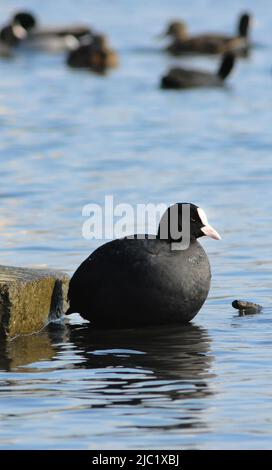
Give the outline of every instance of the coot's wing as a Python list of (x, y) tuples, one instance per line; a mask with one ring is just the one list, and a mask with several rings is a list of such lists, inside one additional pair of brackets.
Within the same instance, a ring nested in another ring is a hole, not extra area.
[(107, 256), (107, 252), (111, 249), (107, 246), (112, 244), (112, 241), (100, 247), (91, 254), (77, 269), (70, 280), (67, 298), (70, 303), (70, 310), (77, 311), (79, 307), (83, 302), (88, 292), (92, 295), (91, 292), (95, 293), (99, 287), (101, 283), (102, 274), (101, 271), (101, 265), (105, 265), (103, 261)]
[(120, 288), (120, 284), (131, 277), (135, 279), (144, 275), (149, 258), (153, 255), (157, 255), (161, 248), (157, 242), (153, 239), (147, 240), (146, 238), (142, 239), (125, 238), (115, 240), (105, 244), (93, 252), (79, 267), (71, 278), (68, 291), (68, 300), (70, 303), (70, 308), (67, 313), (78, 312), (88, 305), (95, 302), (95, 298), (103, 291), (107, 290), (108, 286), (111, 290), (115, 288)]

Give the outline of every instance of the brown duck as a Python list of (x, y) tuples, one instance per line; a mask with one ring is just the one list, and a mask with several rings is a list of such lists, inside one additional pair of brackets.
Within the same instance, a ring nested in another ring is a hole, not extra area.
[(192, 36), (189, 35), (185, 22), (175, 21), (170, 24), (165, 34), (166, 36), (170, 36), (173, 38), (173, 42), (166, 49), (167, 51), (176, 56), (186, 54), (222, 54), (228, 52), (232, 52), (238, 55), (245, 55), (248, 53), (250, 46), (248, 38), (251, 18), (248, 13), (244, 13), (240, 16), (238, 24), (237, 35), (231, 36), (221, 34), (209, 33)]
[(104, 73), (108, 69), (117, 67), (118, 63), (118, 58), (117, 54), (114, 50), (110, 48), (107, 38), (103, 35), (97, 35), (92, 38), (91, 42), (85, 44), (81, 44), (75, 49), (70, 51), (67, 58), (67, 65), (74, 68), (86, 68), (98, 73)]

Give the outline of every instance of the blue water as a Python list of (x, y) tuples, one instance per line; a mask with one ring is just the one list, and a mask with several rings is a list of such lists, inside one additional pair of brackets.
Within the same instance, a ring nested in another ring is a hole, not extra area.
[[(2, 22), (14, 10), (23, 6), (35, 11), (44, 23), (63, 23), (83, 20), (99, 30), (107, 32), (111, 43), (120, 54), (120, 67), (105, 77), (69, 70), (64, 66), (64, 55), (21, 50), (13, 59), (0, 61), (0, 264), (59, 268), (71, 274), (83, 259), (103, 241), (83, 240), (81, 208), (88, 203), (103, 204), (105, 194), (113, 195), (116, 203), (168, 203), (178, 201), (192, 201), (205, 209), (212, 224), (222, 236), (222, 241), (203, 240), (212, 268), (213, 280), (209, 298), (191, 325), (179, 329), (134, 331), (123, 333), (95, 333), (75, 315), (69, 323), (53, 324), (39, 334), (0, 344), (0, 447), (6, 449), (76, 449), (131, 448), (224, 449), (269, 449), (272, 441), (271, 299), (272, 277), (272, 210), (271, 130), (272, 114), (271, 32), (272, 10), (270, 1), (161, 0), (137, 1), (78, 0), (38, 1), (1, 0), (0, 11)], [(249, 9), (255, 17), (252, 35), (256, 47), (249, 58), (238, 62), (225, 90), (197, 90), (181, 92), (162, 92), (158, 86), (160, 76), (175, 62), (216, 70), (219, 58), (171, 59), (159, 50), (165, 43), (155, 39), (171, 18), (185, 18), (193, 32), (208, 30), (232, 32), (239, 12)], [(240, 318), (230, 305), (235, 298), (252, 300), (265, 306), (261, 314)]]

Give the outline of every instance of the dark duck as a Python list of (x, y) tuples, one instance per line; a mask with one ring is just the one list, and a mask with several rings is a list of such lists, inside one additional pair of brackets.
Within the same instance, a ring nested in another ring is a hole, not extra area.
[(235, 58), (233, 54), (224, 55), (217, 73), (211, 73), (204, 71), (199, 70), (176, 67), (170, 69), (167, 74), (162, 77), (161, 82), (161, 88), (166, 89), (182, 89), (200, 87), (223, 87), (225, 80), (229, 75), (233, 68)]
[(68, 294), (70, 307), (66, 313), (70, 314), (76, 312), (91, 322), (91, 326), (99, 328), (130, 328), (157, 325), (182, 324), (191, 321), (201, 308), (207, 297), (210, 288), (211, 272), (208, 258), (198, 239), (205, 235), (219, 241), (220, 236), (209, 224), (204, 211), (194, 204), (177, 203), (170, 207), (161, 218), (157, 235), (135, 235), (112, 241), (103, 245), (92, 253), (78, 268), (71, 279)]

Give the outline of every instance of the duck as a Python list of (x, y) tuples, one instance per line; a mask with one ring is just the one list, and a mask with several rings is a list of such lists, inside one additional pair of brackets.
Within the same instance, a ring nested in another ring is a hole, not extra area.
[(74, 43), (78, 44), (83, 38), (92, 37), (93, 33), (89, 27), (89, 26), (82, 24), (75, 24), (57, 27), (39, 27), (37, 19), (31, 12), (25, 11), (21, 11), (14, 14), (9, 23), (8, 26), (15, 38), (14, 46), (22, 43), (26, 46), (32, 48), (49, 50), (55, 52), (69, 49), (71, 43), (74, 44)]
[(107, 38), (103, 35), (94, 35), (91, 41), (87, 41), (87, 43), (81, 43), (75, 48), (69, 51), (66, 61), (68, 66), (75, 68), (85, 68), (93, 71), (99, 73), (104, 73), (109, 69), (117, 67), (118, 63), (118, 55), (114, 50), (110, 48)]
[(237, 55), (247, 55), (250, 47), (249, 38), (249, 32), (251, 20), (251, 15), (247, 12), (240, 15), (238, 23), (237, 34), (233, 36), (221, 34), (209, 33), (192, 36), (189, 35), (187, 27), (185, 23), (181, 21), (173, 21), (169, 26), (165, 34), (167, 36), (171, 36), (174, 42), (165, 49), (173, 55), (177, 56), (187, 54), (222, 54), (228, 52), (233, 52)]
[(161, 82), (161, 88), (166, 89), (182, 89), (200, 87), (220, 87), (224, 86), (225, 79), (228, 77), (233, 68), (235, 60), (235, 56), (229, 53), (224, 55), (217, 73), (211, 73), (193, 69), (187, 69), (179, 67), (175, 67), (170, 69), (167, 74), (162, 77)]
[(181, 324), (190, 322), (200, 310), (210, 292), (211, 272), (208, 256), (198, 239), (204, 236), (217, 240), (221, 239), (220, 234), (209, 224), (205, 211), (193, 203), (177, 203), (168, 207), (160, 219), (157, 235), (134, 235), (107, 242), (94, 251), (77, 269), (70, 280), (68, 291), (69, 307), (65, 314), (78, 313), (85, 319), (90, 321), (90, 326), (100, 329), (134, 328), (158, 325)]

